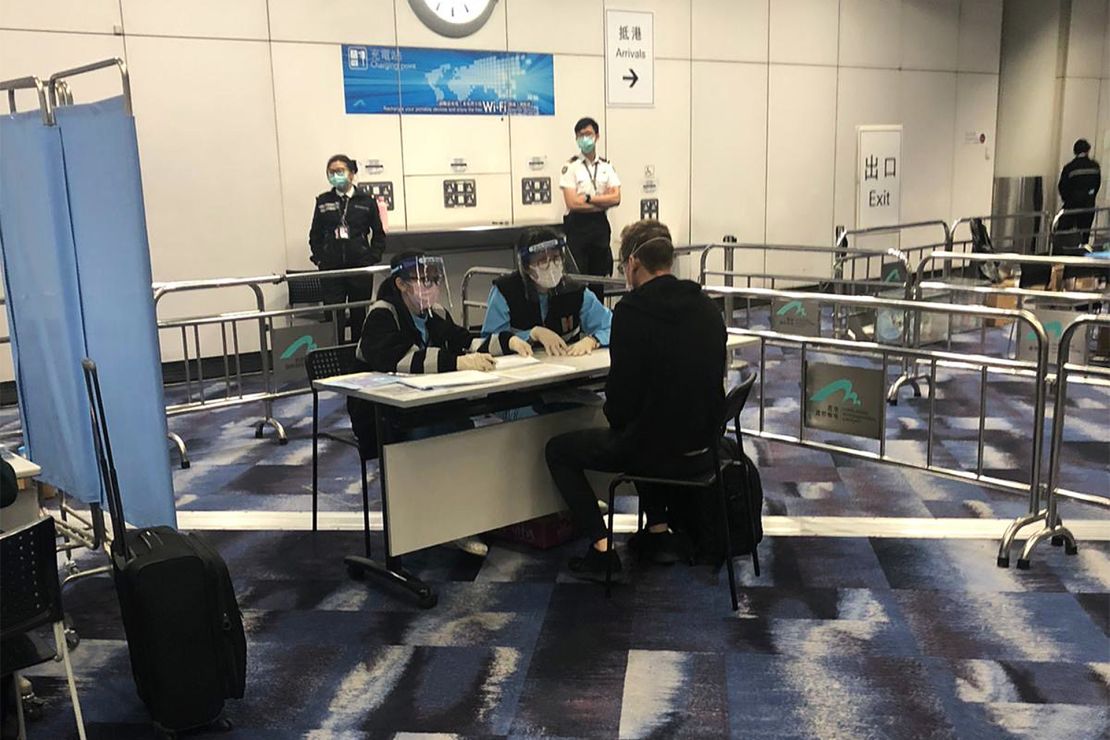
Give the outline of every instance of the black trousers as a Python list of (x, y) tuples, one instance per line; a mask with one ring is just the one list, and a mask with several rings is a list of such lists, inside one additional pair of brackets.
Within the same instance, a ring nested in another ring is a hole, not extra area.
[[(602, 212), (567, 214), (564, 219), (564, 227), (568, 246), (579, 270), (583, 274), (609, 277), (612, 273), (613, 261), (611, 246), (611, 228), (606, 214)], [(599, 300), (603, 300), (604, 285), (590, 283), (589, 288), (596, 294)]]
[[(331, 304), (369, 300), (372, 296), (374, 284), (373, 275), (362, 274), (323, 279), (321, 283), (324, 304)], [(349, 308), (349, 318), (341, 315), (337, 320), (338, 343), (356, 342), (360, 339), (362, 328), (366, 315), (366, 307)], [(345, 340), (345, 326), (350, 326), (350, 340)], [(327, 320), (331, 320), (331, 315), (328, 311)]]
[[(610, 428), (595, 428), (561, 434), (551, 439), (546, 446), (546, 460), (553, 479), (569, 508), (577, 530), (594, 541), (607, 537), (607, 529), (598, 505), (598, 499), (585, 474), (587, 470), (680, 479), (693, 477), (712, 469), (713, 461), (710, 453), (689, 457), (661, 458), (657, 456), (646, 456), (622, 443), (620, 436)], [(668, 502), (672, 496), (680, 496), (687, 492), (680, 488), (637, 483), (637, 489), (649, 526), (666, 523)]]

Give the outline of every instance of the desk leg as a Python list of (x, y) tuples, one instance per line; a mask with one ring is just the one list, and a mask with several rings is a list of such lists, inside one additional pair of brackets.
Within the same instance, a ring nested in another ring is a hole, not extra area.
[[(386, 416), (386, 411), (382, 405), (375, 403), (375, 421), (377, 430), (383, 522), (383, 530), (386, 557), (384, 565), (370, 558), (368, 545), (366, 555), (348, 555), (344, 560), (349, 576), (358, 581), (370, 576), (381, 583), (402, 589), (416, 597), (418, 605), (424, 608), (433, 608), (438, 600), (437, 594), (427, 585), (403, 568), (400, 556), (390, 556), (387, 480), (384, 462), (385, 446), (388, 441), (386, 436), (391, 427)], [(364, 526), (367, 544), (370, 536), (367, 500), (364, 497)]]

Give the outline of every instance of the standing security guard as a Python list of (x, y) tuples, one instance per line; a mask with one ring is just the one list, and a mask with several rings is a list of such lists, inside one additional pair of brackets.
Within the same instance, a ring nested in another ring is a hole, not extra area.
[[(606, 211), (621, 203), (621, 182), (612, 165), (605, 159), (597, 156), (596, 145), (600, 127), (595, 119), (584, 117), (577, 122), (574, 130), (581, 155), (573, 156), (562, 169), (560, 183), (567, 210), (564, 223), (568, 246), (578, 266), (586, 275), (610, 276), (612, 272), (611, 230)], [(603, 298), (602, 285), (594, 284), (589, 287), (596, 293), (599, 299)]]
[[(385, 235), (376, 199), (355, 189), (354, 178), (358, 168), (354, 160), (339, 153), (329, 159), (326, 167), (327, 177), (333, 188), (317, 196), (309, 237), (311, 261), (323, 271), (370, 266), (379, 262), (385, 250)], [(361, 274), (322, 280), (323, 301), (328, 304), (370, 300), (373, 293), (373, 275)], [(366, 314), (366, 307), (350, 308), (351, 341), (358, 341)], [(344, 323), (341, 316), (337, 324), (339, 344), (344, 342)]]
[[(1091, 146), (1086, 139), (1078, 139), (1073, 146), (1074, 159), (1063, 167), (1058, 185), (1058, 190), (1062, 200), (1062, 208), (1066, 210), (1077, 209), (1091, 209), (1095, 207), (1096, 197), (1101, 185), (1101, 173), (1099, 163), (1089, 157)], [(1095, 213), (1090, 213), (1066, 214), (1059, 219), (1058, 226), (1059, 231), (1078, 230), (1078, 239), (1069, 240), (1083, 244), (1089, 242), (1089, 234)]]

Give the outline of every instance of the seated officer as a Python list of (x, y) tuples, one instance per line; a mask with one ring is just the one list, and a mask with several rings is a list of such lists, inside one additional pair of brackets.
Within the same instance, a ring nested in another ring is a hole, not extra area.
[(536, 341), (552, 356), (581, 356), (608, 344), (612, 314), (591, 291), (567, 278), (566, 272), (575, 272), (574, 261), (560, 235), (550, 228), (529, 228), (522, 232), (516, 246), (517, 271), (496, 279), (488, 297), (486, 315), (481, 331), (482, 337), (493, 337), (508, 332), (525, 341)]
[[(584, 471), (591, 470), (676, 478), (690, 477), (712, 468), (712, 455), (707, 445), (717, 435), (724, 411), (724, 378), (727, 364), (726, 329), (720, 312), (697, 283), (677, 279), (671, 272), (675, 252), (668, 228), (657, 221), (645, 220), (627, 226), (621, 235), (620, 260), (630, 292), (614, 307), (610, 345), (611, 369), (607, 380), (605, 412), (610, 426), (572, 432), (553, 437), (546, 447), (546, 459), (554, 481), (569, 506), (577, 528), (592, 541), (584, 556), (570, 560), (570, 571), (588, 580), (603, 577), (607, 560), (612, 560), (614, 572), (621, 570), (619, 556), (607, 549), (606, 526)], [(639, 486), (649, 531), (641, 538), (642, 552), (660, 555), (678, 549), (668, 529), (666, 491), (655, 487)], [(678, 557), (653, 557), (664, 562), (674, 562)]]

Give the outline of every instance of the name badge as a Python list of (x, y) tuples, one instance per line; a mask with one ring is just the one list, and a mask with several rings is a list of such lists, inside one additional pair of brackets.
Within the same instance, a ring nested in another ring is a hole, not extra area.
[(345, 239), (349, 238), (349, 231), (347, 227), (341, 225), (335, 229), (335, 237), (341, 239)]

